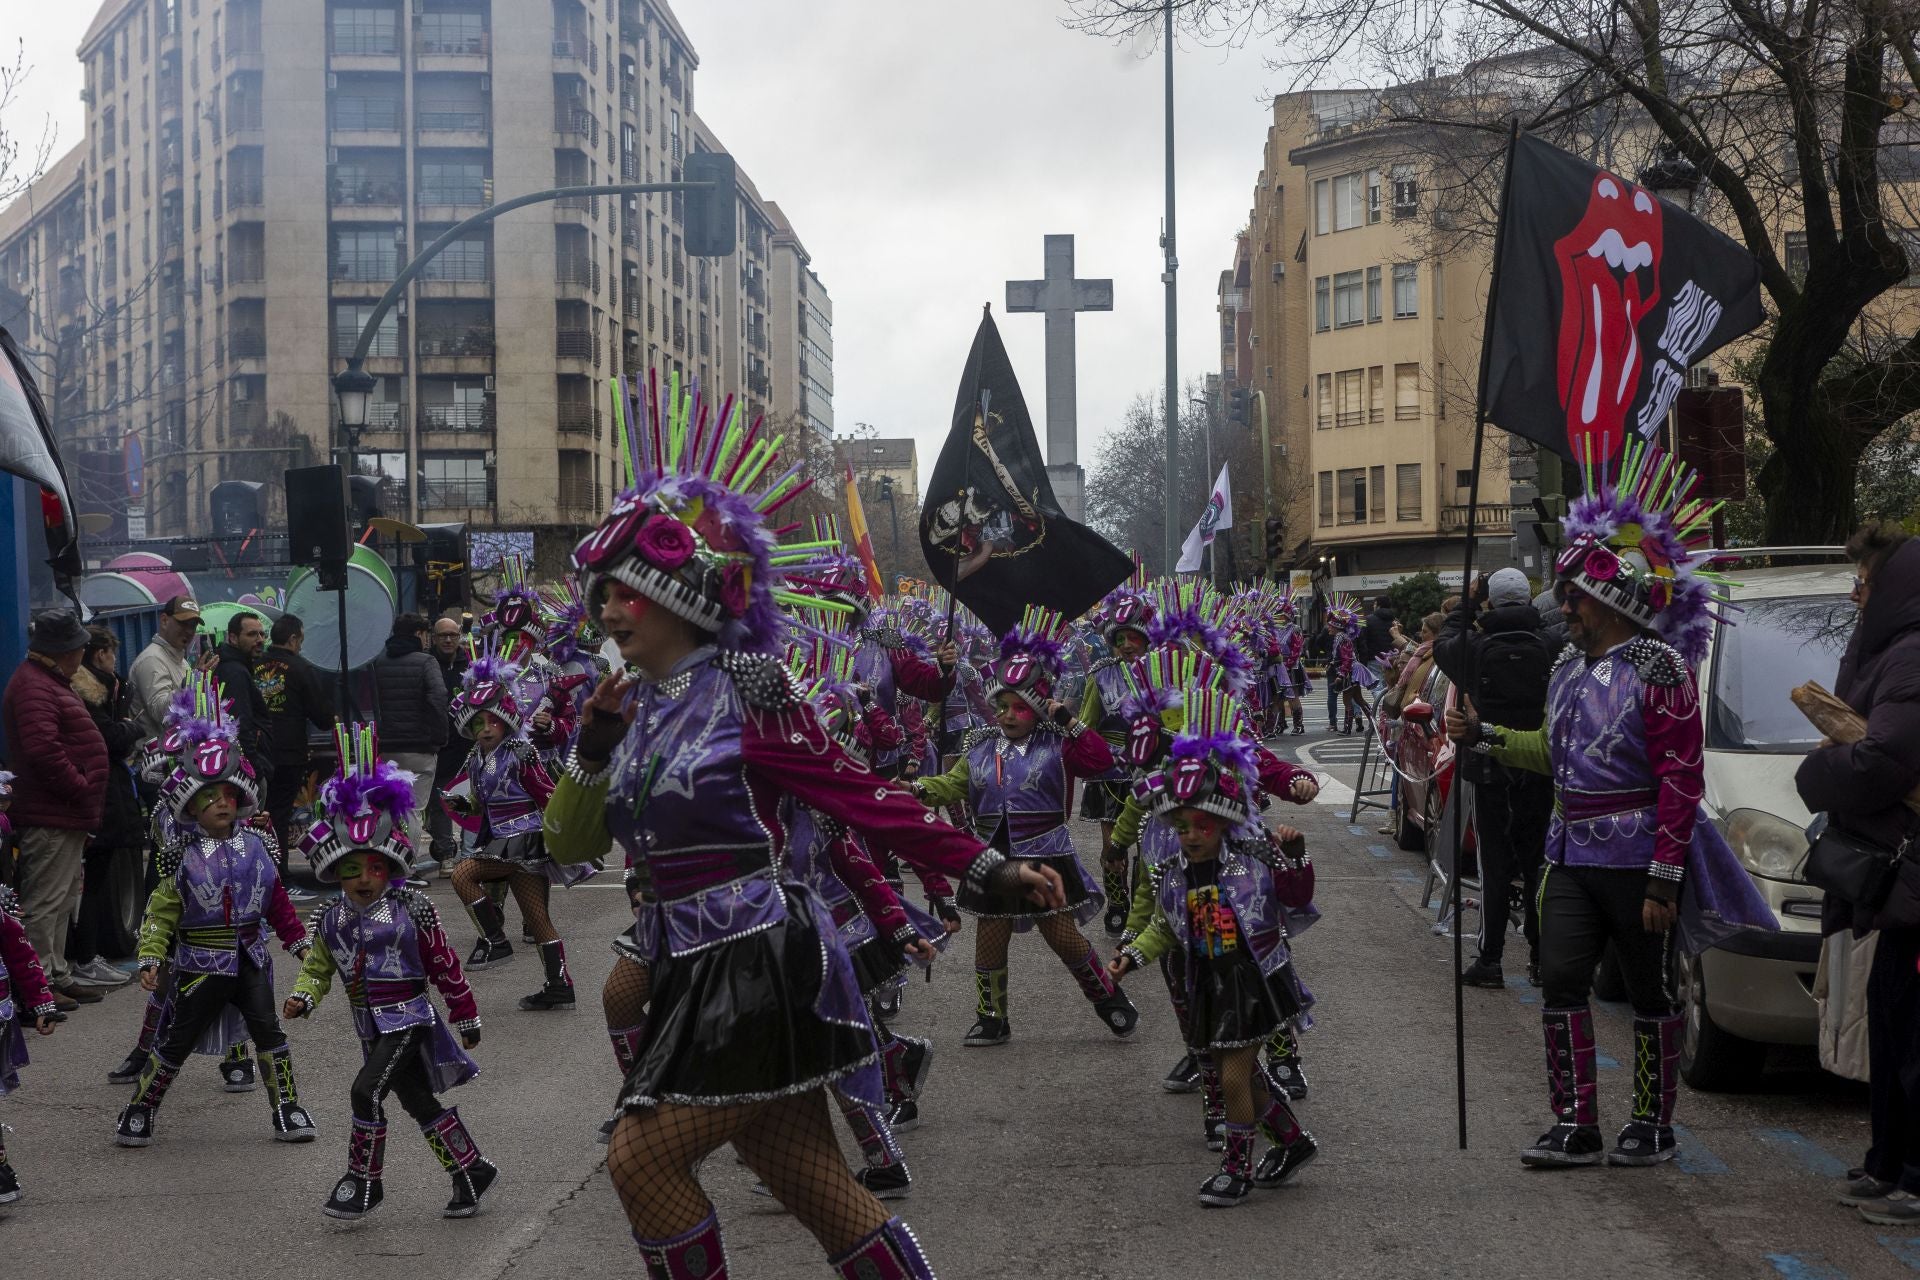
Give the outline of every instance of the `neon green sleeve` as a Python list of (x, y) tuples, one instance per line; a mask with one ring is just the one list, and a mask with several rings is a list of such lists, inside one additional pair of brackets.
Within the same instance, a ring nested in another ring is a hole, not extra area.
[(927, 807), (938, 807), (961, 803), (966, 800), (970, 785), (970, 764), (965, 754), (961, 754), (953, 766), (943, 774), (921, 779), (916, 784), (916, 793)]
[(1156, 904), (1154, 908), (1151, 923), (1123, 949), (1132, 955), (1136, 962), (1136, 968), (1145, 967), (1157, 961), (1164, 955), (1175, 948), (1177, 941), (1171, 927)]
[(165, 960), (182, 912), (183, 906), (175, 878), (169, 875), (158, 882), (149, 899), (141, 927), (137, 956), (140, 961), (160, 962)]
[(1156, 917), (1157, 882), (1152, 871), (1142, 871), (1133, 886), (1129, 910), (1122, 936), (1129, 939), (1135, 938), (1147, 931)]
[(1552, 771), (1547, 733), (1544, 727), (1536, 730), (1524, 731), (1497, 729), (1498, 739), (1490, 748), (1491, 758), (1502, 765), (1550, 776)]
[(307, 999), (310, 1009), (316, 1009), (330, 990), (337, 967), (328, 947), (315, 931), (313, 946), (309, 949), (295, 982), (293, 995)]
[(588, 786), (564, 775), (556, 781), (543, 813), (543, 832), (546, 852), (557, 863), (572, 864), (590, 861), (605, 855), (612, 849), (612, 838), (606, 822), (606, 808), (611, 779)]
[(1090, 727), (1097, 726), (1103, 716), (1103, 709), (1096, 680), (1090, 674), (1086, 681), (1078, 716), (1081, 723)]
[(1116, 819), (1112, 830), (1111, 841), (1115, 848), (1130, 848), (1138, 842), (1146, 819), (1145, 807), (1129, 792)]

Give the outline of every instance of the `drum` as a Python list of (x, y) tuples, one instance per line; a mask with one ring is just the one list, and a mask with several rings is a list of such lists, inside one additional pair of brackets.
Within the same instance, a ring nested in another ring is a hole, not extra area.
[[(391, 569), (374, 549), (359, 544), (352, 549), (347, 571), (346, 610), (346, 670), (357, 670), (382, 653), (397, 615), (398, 588)], [(304, 625), (302, 656), (323, 670), (341, 671), (338, 609), (339, 593), (319, 590), (316, 569), (300, 567), (289, 578), (283, 603), (284, 611), (299, 617)]]
[(202, 609), (200, 631), (210, 637), (215, 646), (225, 641), (231, 620), (236, 614), (247, 613), (260, 617), (270, 630), (276, 614), (264, 608), (223, 601), (204, 605)]
[(150, 606), (157, 603), (153, 594), (141, 581), (124, 574), (113, 572), (97, 572), (79, 580), (76, 591), (79, 601), (90, 610), (106, 610), (137, 606)]
[(138, 583), (150, 594), (151, 600), (140, 603), (163, 602), (174, 596), (193, 596), (193, 589), (187, 579), (174, 569), (170, 561), (157, 554), (145, 552), (130, 552), (114, 558), (102, 567), (106, 571), (121, 575)]

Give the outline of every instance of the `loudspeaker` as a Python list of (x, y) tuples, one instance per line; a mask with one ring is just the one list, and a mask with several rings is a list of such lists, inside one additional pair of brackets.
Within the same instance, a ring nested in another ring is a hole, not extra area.
[(337, 576), (343, 578), (350, 551), (341, 467), (335, 464), (289, 469), (284, 474), (289, 536), (289, 562), (321, 569), (323, 580)]

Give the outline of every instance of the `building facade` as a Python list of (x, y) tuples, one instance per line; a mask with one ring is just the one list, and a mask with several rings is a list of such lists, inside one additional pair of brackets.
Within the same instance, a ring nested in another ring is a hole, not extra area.
[[(33, 300), (33, 347), (45, 351), (58, 432), (77, 449), (121, 452), (129, 432), (141, 441), (145, 474), (121, 494), (138, 535), (195, 533), (208, 523), (207, 493), (223, 479), (259, 479), (274, 493), (283, 467), (328, 459), (338, 444), (331, 388), (376, 301), (414, 254), (487, 205), (549, 187), (680, 180), (685, 153), (704, 144), (693, 106), (698, 57), (671, 9), (651, 0), (106, 0), (78, 50), (87, 70), (87, 140), (0, 215), (0, 280)], [(365, 368), (379, 380), (355, 469), (381, 479), (383, 511), (419, 523), (461, 520), (478, 527), (565, 528), (591, 523), (605, 507), (614, 475), (608, 378), (658, 368), (743, 394), (751, 412), (775, 412), (776, 358), (752, 336), (765, 330), (774, 230), (756, 193), (740, 202), (740, 248), (727, 259), (695, 259), (684, 250), (685, 196), (584, 197), (527, 207), (460, 234), (409, 286), (372, 339)]]

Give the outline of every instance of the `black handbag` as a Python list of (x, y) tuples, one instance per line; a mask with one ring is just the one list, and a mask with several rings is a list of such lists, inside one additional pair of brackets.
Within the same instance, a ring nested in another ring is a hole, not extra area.
[(1856, 908), (1875, 913), (1885, 905), (1900, 875), (1914, 840), (1911, 823), (1897, 848), (1889, 849), (1836, 828), (1830, 821), (1809, 852), (1803, 877), (1810, 883), (1845, 900)]

